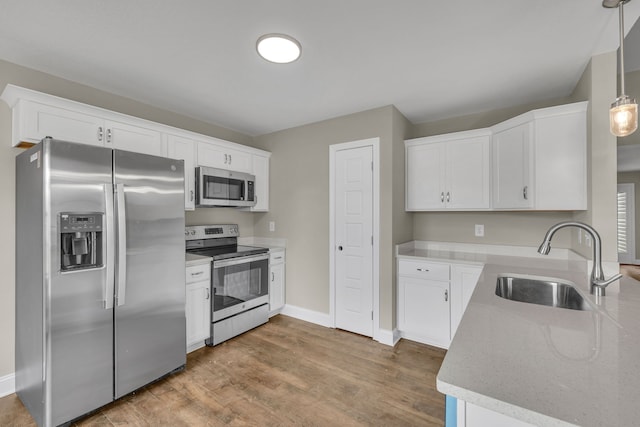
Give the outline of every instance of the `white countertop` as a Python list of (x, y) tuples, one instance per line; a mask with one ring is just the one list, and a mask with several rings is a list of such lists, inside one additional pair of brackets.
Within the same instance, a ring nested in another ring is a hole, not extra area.
[[(638, 399), (640, 387), (640, 282), (623, 277), (618, 291), (614, 289), (605, 296), (603, 305), (595, 306), (594, 299), (589, 293), (585, 261), (506, 256), (490, 254), (408, 248), (399, 248), (398, 256), (486, 264), (437, 377), (437, 387), (440, 392), (539, 426), (631, 426), (640, 423), (640, 403)], [(495, 295), (496, 278), (501, 272), (562, 278), (573, 282), (579, 290), (594, 306), (595, 311), (578, 311), (510, 301)]]
[(186, 253), (185, 256), (186, 267), (190, 266), (204, 264), (211, 262), (213, 258), (211, 257), (203, 256), (190, 253)]

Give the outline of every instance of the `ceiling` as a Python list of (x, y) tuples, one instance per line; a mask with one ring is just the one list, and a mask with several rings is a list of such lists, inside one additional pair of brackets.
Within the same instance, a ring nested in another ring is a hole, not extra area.
[[(604, 9), (599, 0), (461, 0), (457, 1), (397, 0), (113, 0), (0, 0), (0, 58), (8, 61), (254, 136), (369, 109), (393, 104), (414, 124), (561, 97), (570, 94), (592, 55), (617, 49), (617, 9)], [(302, 57), (290, 65), (272, 64), (257, 56), (254, 44), (260, 35), (273, 32), (290, 34), (302, 43)], [(627, 30), (640, 14), (640, 0), (626, 5)]]

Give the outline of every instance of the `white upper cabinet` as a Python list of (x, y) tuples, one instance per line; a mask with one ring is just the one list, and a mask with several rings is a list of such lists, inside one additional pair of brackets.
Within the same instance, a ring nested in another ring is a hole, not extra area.
[(237, 150), (228, 146), (225, 141), (219, 140), (217, 145), (215, 139), (213, 143), (207, 142), (202, 142), (198, 143), (197, 151), (198, 165), (241, 172), (252, 173), (252, 157), (250, 153)]
[(66, 109), (54, 107), (26, 100), (20, 100), (15, 108), (19, 113), (14, 112), (14, 118), (13, 131), (14, 135), (13, 142), (14, 147), (22, 142), (38, 143), (44, 138), (48, 136), (58, 139), (74, 142), (95, 145), (104, 145), (104, 120), (96, 116)]
[(531, 185), (533, 181), (531, 174), (533, 170), (532, 164), (533, 160), (531, 137), (533, 127), (531, 123), (526, 123), (495, 133), (493, 137), (493, 178), (494, 182), (493, 201), (493, 208), (533, 208), (533, 195)]
[(255, 190), (259, 201), (250, 211), (269, 211), (269, 163), (271, 153), (261, 150), (111, 111), (9, 84), (5, 88), (0, 98), (12, 108), (12, 146), (28, 146), (39, 143), (45, 137), (136, 152), (184, 160), (185, 166), (185, 210), (195, 210), (196, 191), (195, 184), (195, 169), (198, 165), (249, 173), (256, 176)]
[(493, 127), (493, 208), (498, 209), (575, 210), (587, 209), (587, 123), (586, 118), (587, 102), (577, 103), (535, 110), (499, 124)]
[(175, 135), (167, 134), (168, 158), (184, 160), (185, 188), (185, 210), (195, 210), (195, 175), (196, 153), (196, 141), (191, 139)]
[(406, 165), (406, 210), (411, 211), (438, 210), (480, 210), (489, 209), (491, 205), (490, 190), (490, 156), (491, 132), (487, 129), (476, 130), (416, 139), (405, 141)]
[(255, 189), (255, 194), (257, 198), (257, 202), (255, 206), (251, 207), (251, 211), (269, 211), (269, 183), (270, 161), (269, 156), (265, 156), (254, 154), (252, 160), (253, 169), (252, 174), (256, 176)]
[(104, 139), (106, 147), (140, 153), (167, 157), (167, 148), (160, 131), (131, 124), (110, 120), (105, 120), (104, 124), (105, 134)]

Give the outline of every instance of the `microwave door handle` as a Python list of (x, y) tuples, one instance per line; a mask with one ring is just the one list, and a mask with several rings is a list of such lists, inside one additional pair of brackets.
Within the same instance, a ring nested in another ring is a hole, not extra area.
[(115, 190), (117, 205), (117, 238), (118, 242), (117, 261), (117, 279), (116, 296), (117, 306), (121, 306), (125, 304), (126, 288), (127, 249), (126, 238), (126, 218), (125, 197), (124, 184), (115, 184)]
[(103, 287), (103, 308), (108, 309), (112, 309), (114, 304), (114, 289), (115, 267), (115, 231), (114, 208), (113, 198), (114, 196), (114, 188), (112, 184), (104, 184), (105, 208), (105, 218), (106, 226), (104, 232), (106, 237), (103, 244), (106, 248), (103, 247), (103, 252), (105, 255), (106, 278)]

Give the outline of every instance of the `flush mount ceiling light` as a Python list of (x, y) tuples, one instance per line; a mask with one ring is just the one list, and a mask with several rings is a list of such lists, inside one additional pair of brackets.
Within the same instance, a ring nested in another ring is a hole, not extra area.
[(256, 47), (257, 51), (261, 57), (268, 61), (276, 63), (289, 63), (298, 59), (301, 54), (301, 46), (299, 42), (292, 37), (284, 34), (267, 34), (262, 36), (257, 40)]
[(620, 83), (621, 95), (611, 104), (610, 115), (610, 129), (612, 134), (619, 137), (623, 137), (632, 134), (638, 128), (638, 108), (635, 99), (631, 98), (625, 94), (624, 48), (624, 24), (623, 5), (631, 0), (603, 0), (602, 7), (609, 8), (614, 8), (618, 7), (619, 11), (620, 50)]

